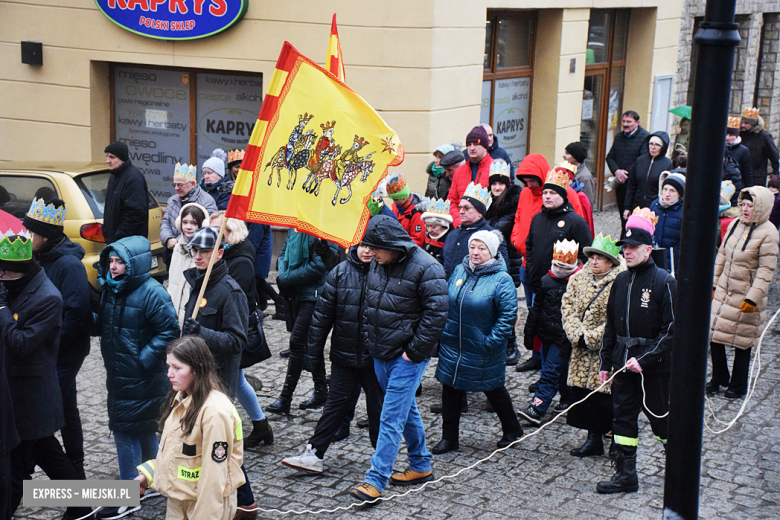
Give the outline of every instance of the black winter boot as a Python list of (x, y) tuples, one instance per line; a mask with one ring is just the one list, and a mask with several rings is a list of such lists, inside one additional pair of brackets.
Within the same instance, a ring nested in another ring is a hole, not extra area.
[(618, 456), (615, 462), (616, 472), (611, 481), (600, 482), (596, 489), (599, 494), (611, 494), (623, 492), (634, 492), (638, 491), (638, 479), (636, 471), (636, 447), (618, 445)]
[(618, 454), (618, 444), (614, 441), (614, 437), (611, 441), (611, 442), (608, 454), (609, 458), (614, 460), (617, 458)]
[(518, 364), (520, 357), (520, 352), (517, 346), (516, 337), (513, 333), (508, 340), (507, 345), (507, 349), (506, 366), (513, 366)]
[(315, 385), (314, 391), (311, 397), (306, 401), (299, 404), (299, 408), (303, 410), (310, 409), (314, 409), (321, 408), (326, 403), (328, 395), (328, 390), (326, 385)]
[(244, 439), (244, 447), (255, 447), (262, 441), (266, 445), (270, 445), (274, 443), (274, 438), (272, 429), (267, 418), (260, 421), (252, 421), (253, 429), (250, 435)]
[(284, 384), (279, 398), (271, 405), (267, 407), (264, 411), (279, 414), (289, 414), (293, 394), (299, 380), (302, 370), (303, 360), (296, 357), (290, 357), (288, 363), (288, 367)]
[(571, 450), (570, 455), (581, 458), (595, 456), (602, 456), (604, 453), (604, 449), (603, 440), (601, 435), (592, 431), (589, 431), (586, 441), (581, 447)]

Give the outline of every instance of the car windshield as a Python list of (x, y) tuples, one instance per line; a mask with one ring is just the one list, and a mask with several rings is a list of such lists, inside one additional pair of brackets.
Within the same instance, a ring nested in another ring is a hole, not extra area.
[(0, 176), (0, 208), (18, 218), (23, 219), (31, 205), (33, 197), (46, 200), (49, 200), (58, 196), (57, 192), (51, 181), (44, 177), (32, 176), (15, 176)]
[(106, 172), (100, 172), (96, 173), (81, 175), (75, 179), (77, 184), (85, 197), (92, 211), (95, 218), (103, 218), (104, 209), (107, 187), (110, 173)]

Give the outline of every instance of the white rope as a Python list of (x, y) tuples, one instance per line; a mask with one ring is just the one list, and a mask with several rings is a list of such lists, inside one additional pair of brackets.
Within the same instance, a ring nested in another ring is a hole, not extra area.
[(736, 416), (730, 422), (725, 422), (717, 418), (711, 404), (709, 397), (705, 397), (707, 406), (714, 421), (726, 427), (719, 430), (713, 430), (705, 421), (704, 426), (712, 433), (716, 435), (722, 434), (734, 426), (738, 420), (744, 413), (749, 402), (752, 398), (754, 394), (761, 367), (761, 349), (763, 344), (764, 336), (770, 328), (780, 312), (779, 308), (767, 324), (762, 333), (757, 344), (754, 358), (750, 370), (748, 378), (748, 387), (745, 398)]
[(281, 515), (326, 514), (336, 513), (340, 511), (347, 511), (381, 502), (403, 497), (410, 494), (420, 492), (430, 485), (446, 480), (454, 479), (466, 471), (473, 469), (479, 465), (492, 459), (496, 454), (504, 451), (536, 435), (565, 415), (568, 411), (577, 406), (599, 391), (611, 382), (618, 373), (625, 369), (627, 365), (619, 370), (614, 372), (612, 376), (582, 399), (570, 405), (565, 412), (558, 414), (550, 421), (544, 424), (531, 433), (526, 434), (503, 448), (497, 449), (485, 458), (478, 460), (469, 466), (465, 467), (450, 475), (446, 475), (425, 483), (420, 487), (412, 488), (405, 492), (386, 496), (381, 496), (370, 501), (356, 502), (346, 506), (342, 506), (330, 509), (306, 510), (282, 510), (274, 508), (268, 509), (260, 507), (252, 508), (246, 508), (238, 507), (238, 509), (247, 512), (255, 512), (272, 513)]
[(645, 410), (651, 415), (656, 418), (661, 419), (666, 417), (669, 415), (669, 411), (668, 411), (662, 415), (657, 415), (651, 411), (647, 405), (646, 401), (646, 397), (647, 393), (645, 389), (644, 382), (644, 372), (640, 372), (641, 378), (641, 386), (643, 394), (643, 405)]

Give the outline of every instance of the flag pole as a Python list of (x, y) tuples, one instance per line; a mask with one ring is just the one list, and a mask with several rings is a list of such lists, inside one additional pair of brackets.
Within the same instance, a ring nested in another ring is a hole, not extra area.
[(197, 319), (197, 317), (202, 299), (204, 295), (212, 270), (214, 264), (218, 255), (219, 248), (226, 226), (227, 218), (223, 216), (222, 223), (217, 238), (216, 242), (209, 260), (209, 262), (196, 302), (192, 315), (193, 320)]

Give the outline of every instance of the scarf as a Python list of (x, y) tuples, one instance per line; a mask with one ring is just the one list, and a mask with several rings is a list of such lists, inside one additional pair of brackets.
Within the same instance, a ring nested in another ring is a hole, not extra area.
[(565, 264), (560, 264), (553, 261), (551, 268), (551, 270), (555, 277), (559, 279), (563, 279), (567, 278), (576, 271), (578, 267), (577, 265), (569, 266)]
[(495, 262), (496, 260), (495, 258), (491, 258), (485, 262), (481, 264), (477, 265), (473, 264), (473, 263), (469, 256), (468, 264), (470, 269), (475, 273), (489, 265)]
[(674, 206), (675, 205), (680, 202), (679, 198), (673, 202), (667, 202), (662, 199), (664, 198), (659, 198), (658, 201), (661, 206), (666, 209), (667, 209)]
[(27, 271), (20, 278), (5, 280), (2, 282), (8, 291), (9, 295), (9, 301), (14, 301), (22, 291), (28, 284), (38, 273), (42, 269), (38, 263), (33, 261)]

